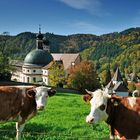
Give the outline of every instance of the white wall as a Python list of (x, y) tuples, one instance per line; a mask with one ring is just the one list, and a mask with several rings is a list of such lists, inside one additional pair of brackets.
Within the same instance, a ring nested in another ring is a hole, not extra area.
[(22, 76), (21, 80), (22, 78), (21, 82), (24, 82), (29, 83), (27, 82), (32, 83), (36, 83), (40, 81), (42, 81), (42, 73), (43, 73), (41, 68), (24, 68), (23, 66), (22, 71), (23, 73)]
[(47, 86), (48, 84), (48, 77), (46, 76), (42, 76), (43, 81)]
[(21, 82), (22, 80), (22, 72), (16, 71), (12, 74), (11, 80), (16, 80), (14, 81)]
[(48, 84), (48, 70), (44, 69), (42, 69), (43, 73), (42, 77), (43, 81), (47, 86)]
[(43, 75), (48, 76), (48, 70), (42, 69), (43, 73)]
[(33, 69), (27, 68), (23, 68), (22, 71), (24, 74), (42, 74), (42, 69), (35, 68)]
[[(35, 75), (27, 75), (23, 74), (22, 77), (22, 81), (21, 82), (29, 83), (27, 82), (32, 83), (36, 83), (40, 81), (42, 81), (42, 77), (39, 75), (33, 76)], [(35, 78), (35, 79), (34, 80), (34, 78)]]

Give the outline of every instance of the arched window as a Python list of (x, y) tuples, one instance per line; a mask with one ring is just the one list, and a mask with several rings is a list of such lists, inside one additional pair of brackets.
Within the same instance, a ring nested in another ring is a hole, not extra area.
[(33, 77), (33, 82), (36, 82), (36, 77)]
[(27, 77), (27, 81), (29, 84), (29, 79), (31, 78)]

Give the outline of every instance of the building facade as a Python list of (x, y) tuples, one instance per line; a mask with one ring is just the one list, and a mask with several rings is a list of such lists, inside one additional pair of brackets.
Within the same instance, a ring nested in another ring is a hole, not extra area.
[(68, 71), (69, 68), (78, 64), (81, 62), (81, 58), (79, 54), (80, 53), (67, 53), (62, 54), (58, 53), (52, 53), (51, 55), (50, 50), (49, 41), (44, 38), (40, 30), (36, 37), (36, 49), (35, 49), (28, 53), (23, 62), (21, 62), (13, 63), (16, 69), (12, 73), (12, 80), (19, 81), (17, 82), (32, 83), (37, 83), (42, 82), (48, 85), (49, 81), (48, 77), (49, 73), (49, 64), (53, 61), (62, 61), (64, 66), (64, 70), (67, 71)]

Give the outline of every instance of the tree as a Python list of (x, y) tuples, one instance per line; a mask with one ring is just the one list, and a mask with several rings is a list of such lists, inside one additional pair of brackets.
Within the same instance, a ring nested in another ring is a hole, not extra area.
[(1, 55), (6, 57), (7, 56), (9, 55), (7, 43), (8, 39), (10, 38), (9, 33), (10, 32), (3, 32), (0, 39), (0, 53)]
[(9, 34), (8, 32), (4, 32), (2, 35), (2, 37), (0, 41), (0, 80), (10, 80), (11, 79), (11, 75), (10, 71), (11, 69), (9, 62), (9, 53), (7, 49), (7, 42), (8, 38), (7, 38)]
[(109, 68), (107, 68), (107, 69), (103, 71), (100, 75), (101, 79), (101, 83), (105, 86), (111, 81), (111, 73)]
[(52, 63), (51, 61), (49, 72), (49, 85), (53, 86), (62, 87), (63, 87), (63, 86), (65, 83), (65, 78), (66, 80), (65, 76), (64, 67), (62, 61), (53, 61)]
[(84, 90), (86, 89), (90, 90), (94, 90), (101, 87), (101, 85), (100, 85), (98, 76), (95, 70), (94, 71), (94, 67), (93, 63), (90, 62), (86, 60), (82, 61), (79, 65), (75, 65), (77, 66), (71, 68), (70, 71), (70, 75), (68, 77), (67, 83), (68, 87), (77, 89), (81, 91), (82, 92), (86, 91)]
[(134, 82), (132, 82), (128, 84), (129, 93), (130, 91), (132, 93), (135, 89), (136, 91), (136, 86)]

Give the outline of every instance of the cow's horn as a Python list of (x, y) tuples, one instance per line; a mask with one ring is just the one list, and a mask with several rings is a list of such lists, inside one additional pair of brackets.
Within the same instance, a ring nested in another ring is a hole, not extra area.
[(85, 90), (88, 94), (92, 95), (92, 92), (86, 89)]

